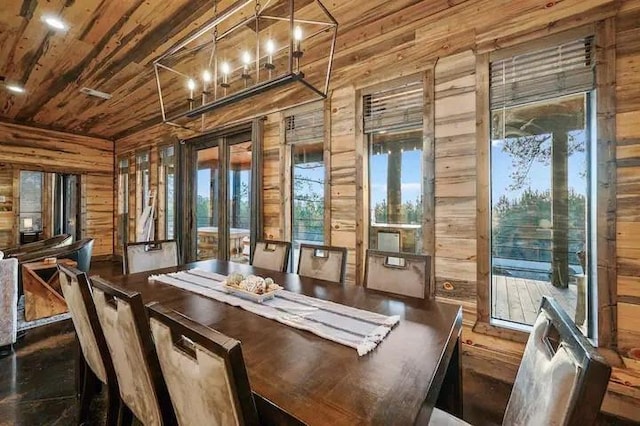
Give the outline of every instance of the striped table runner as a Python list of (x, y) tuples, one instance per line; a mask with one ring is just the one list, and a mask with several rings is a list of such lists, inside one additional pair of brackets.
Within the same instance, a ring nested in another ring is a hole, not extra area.
[(226, 276), (198, 269), (150, 276), (148, 280), (175, 286), (233, 306), (239, 307), (260, 316), (271, 319), (295, 328), (311, 332), (321, 337), (356, 349), (360, 356), (365, 355), (376, 347), (399, 321), (399, 316), (388, 316), (350, 307), (336, 303), (282, 290), (272, 299), (259, 303), (226, 292), (222, 283)]

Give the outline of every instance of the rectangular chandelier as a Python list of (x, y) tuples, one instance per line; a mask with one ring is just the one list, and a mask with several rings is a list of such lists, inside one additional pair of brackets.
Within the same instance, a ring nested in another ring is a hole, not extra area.
[(328, 90), (336, 41), (338, 23), (319, 0), (239, 0), (220, 12), (218, 7), (224, 0), (213, 2), (214, 18), (175, 45), (154, 61), (155, 73), (163, 122), (182, 127), (204, 126), (206, 114), (240, 102), (250, 102), (249, 98), (262, 94), (280, 99), (292, 98), (289, 106), (296, 105), (301, 90), (309, 92), (313, 99), (326, 98)]

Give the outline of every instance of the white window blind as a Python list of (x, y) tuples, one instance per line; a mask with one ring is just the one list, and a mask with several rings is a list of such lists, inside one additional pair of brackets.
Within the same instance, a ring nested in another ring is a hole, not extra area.
[(387, 89), (375, 92), (365, 95), (363, 99), (364, 127), (364, 132), (369, 133), (382, 130), (387, 130), (414, 127), (422, 125), (424, 112), (423, 87), (422, 81), (413, 81), (391, 89)]
[(285, 117), (285, 137), (286, 143), (294, 143), (313, 140), (322, 140), (324, 137), (324, 111), (322, 106), (317, 107), (319, 108), (310, 111), (293, 114)]
[(593, 36), (547, 48), (494, 61), (490, 65), (490, 97), (492, 109), (498, 109), (591, 90), (595, 87), (595, 65)]

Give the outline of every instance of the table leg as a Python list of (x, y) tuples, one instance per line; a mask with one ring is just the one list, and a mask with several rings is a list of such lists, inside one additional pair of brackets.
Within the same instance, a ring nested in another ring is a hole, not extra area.
[(460, 339), (458, 338), (455, 345), (454, 350), (445, 375), (444, 381), (441, 388), (436, 406), (460, 418), (463, 418), (463, 397), (461, 360)]

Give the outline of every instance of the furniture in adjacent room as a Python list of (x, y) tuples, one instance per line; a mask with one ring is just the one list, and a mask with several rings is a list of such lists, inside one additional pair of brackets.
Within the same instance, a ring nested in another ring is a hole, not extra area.
[(82, 354), (82, 358), (79, 363), (81, 376), (79, 408), (79, 423), (88, 422), (90, 402), (94, 399), (99, 382), (107, 386), (108, 401), (106, 424), (109, 426), (117, 424), (118, 413), (120, 400), (116, 376), (102, 329), (100, 325), (86, 274), (72, 267), (59, 264), (60, 280), (60, 286), (70, 312)]
[(15, 259), (0, 259), (0, 355), (11, 353), (11, 346), (16, 342), (17, 332), (17, 312), (18, 290), (18, 261)]
[(375, 250), (367, 250), (365, 270), (365, 286), (370, 289), (406, 296), (418, 298), (434, 298), (430, 276), (431, 260), (430, 256), (405, 253), (387, 252)]
[(257, 241), (253, 253), (251, 264), (256, 267), (283, 272), (287, 270), (291, 246), (290, 242), (267, 240)]
[[(572, 320), (556, 301), (545, 296), (542, 300), (539, 314), (528, 339), (525, 350), (503, 418), (503, 425), (595, 425), (606, 392), (611, 372), (611, 368), (606, 361), (576, 327)], [(429, 424), (436, 426), (445, 425), (468, 424), (440, 410), (436, 410)]]
[(22, 244), (14, 247), (10, 247), (2, 249), (6, 257), (14, 257), (26, 253), (30, 253), (47, 249), (65, 246), (72, 243), (72, 236), (67, 234), (61, 234), (50, 238), (26, 244)]
[(173, 267), (179, 265), (179, 256), (177, 242), (176, 240), (167, 240), (163, 241), (154, 241), (125, 244), (124, 249), (125, 254), (123, 265), (124, 273), (127, 274), (151, 270)]
[(32, 321), (68, 312), (68, 308), (61, 289), (60, 279), (60, 275), (58, 271), (58, 265), (74, 267), (78, 264), (75, 261), (67, 259), (56, 259), (52, 262), (44, 261), (31, 262), (22, 264), (22, 281), (25, 299), (25, 321)]
[[(400, 315), (400, 321), (374, 350), (360, 357), (354, 349), (221, 302), (160, 282), (148, 282), (148, 276), (159, 273), (155, 271), (113, 278), (110, 285), (127, 294), (139, 293), (142, 303), (157, 302), (183, 316), (241, 342), (246, 366), (260, 419), (269, 424), (281, 424), (283, 415), (307, 424), (331, 424), (337, 417), (342, 424), (427, 424), (434, 405), (462, 416), (462, 405), (459, 339), (462, 327), (462, 307), (426, 299), (404, 298), (355, 286), (341, 286), (325, 281), (225, 261), (209, 260), (179, 266), (177, 270), (199, 269), (199, 273), (213, 272), (224, 276), (235, 272), (269, 277), (289, 291), (384, 315)], [(116, 298), (118, 312), (122, 303)], [(388, 410), (401, 405), (402, 410)]]
[(300, 251), (297, 272), (299, 275), (343, 284), (345, 279), (347, 254), (347, 249), (342, 247), (336, 247), (305, 244), (300, 244)]

